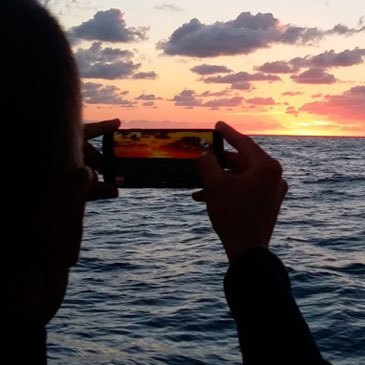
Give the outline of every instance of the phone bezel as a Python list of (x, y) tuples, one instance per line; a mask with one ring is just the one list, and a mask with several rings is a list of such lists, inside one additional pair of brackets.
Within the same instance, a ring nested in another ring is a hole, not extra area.
[(179, 128), (180, 129), (166, 128), (153, 129), (147, 128), (121, 128), (114, 132), (108, 133), (104, 135), (102, 140), (103, 166), (102, 172), (104, 181), (111, 184), (116, 185), (116, 176), (117, 176), (114, 163), (115, 159), (114, 152), (114, 134), (121, 132), (149, 132), (153, 133), (166, 132), (213, 132), (213, 152), (216, 156), (219, 163), (223, 168), (224, 162), (224, 144), (222, 136), (216, 130), (207, 128), (191, 128), (187, 129)]

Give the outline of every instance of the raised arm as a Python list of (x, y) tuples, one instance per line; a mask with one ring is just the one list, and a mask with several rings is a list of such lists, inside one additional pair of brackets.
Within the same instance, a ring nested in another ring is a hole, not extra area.
[(250, 138), (242, 135), (223, 122), (217, 122), (216, 129), (238, 152), (225, 152), (225, 170), (220, 166), (213, 154), (204, 155), (198, 162), (204, 189), (192, 195), (195, 200), (205, 202), (213, 227), (223, 243), (229, 262), (229, 268), (225, 278), (225, 293), (233, 317), (236, 323), (243, 360), (246, 365), (276, 364), (307, 365), (326, 364), (317, 347), (292, 295), (288, 276), (285, 268), (279, 258), (269, 251), (269, 244), (281, 205), (288, 188), (286, 182), (282, 177), (282, 168), (279, 162), (271, 157)]

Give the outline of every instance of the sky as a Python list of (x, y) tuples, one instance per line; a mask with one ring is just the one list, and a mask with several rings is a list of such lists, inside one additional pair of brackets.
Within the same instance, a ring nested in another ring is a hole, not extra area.
[(131, 0), (42, 0), (58, 20), (66, 32), (73, 49), (82, 80), (84, 122), (121, 118), (123, 127), (164, 128), (210, 128), (219, 120), (224, 120), (245, 134), (343, 136), (365, 136), (365, 0), (359, 0), (240, 0), (180, 1)]

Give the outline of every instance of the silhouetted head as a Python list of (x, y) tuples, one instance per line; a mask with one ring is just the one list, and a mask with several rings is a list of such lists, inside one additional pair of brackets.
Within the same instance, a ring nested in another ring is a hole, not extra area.
[(28, 153), (39, 153), (38, 164), (40, 172), (51, 170), (55, 173), (62, 169), (81, 165), (81, 154), (80, 127), (81, 111), (80, 88), (78, 72), (70, 47), (64, 34), (57, 22), (36, 2), (31, 0), (2, 0), (0, 6), (1, 18), (2, 72), (5, 77), (6, 92), (4, 105), (11, 118), (11, 125), (5, 127), (15, 131), (24, 130), (33, 140), (24, 137), (24, 142), (29, 144), (30, 149)]
[(81, 238), (83, 210), (90, 177), (89, 169), (83, 167), (80, 84), (77, 68), (68, 42), (56, 20), (34, 0), (0, 0), (0, 29), (2, 53), (0, 59), (1, 81), (3, 91), (1, 161), (5, 201), (3, 205), (5, 215), (3, 232), (7, 245), (4, 256), (9, 276), (9, 282), (5, 283), (9, 309), (25, 320), (47, 322), (57, 310), (62, 300), (67, 283), (68, 269), (77, 260)]

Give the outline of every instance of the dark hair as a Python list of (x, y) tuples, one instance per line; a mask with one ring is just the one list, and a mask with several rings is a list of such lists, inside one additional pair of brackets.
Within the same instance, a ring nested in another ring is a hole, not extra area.
[(0, 60), (2, 76), (2, 85), (4, 93), (2, 114), (9, 116), (2, 123), (3, 134), (12, 140), (14, 148), (11, 154), (13, 158), (13, 173), (30, 174), (33, 180), (37, 180), (53, 178), (64, 171), (81, 164), (81, 104), (79, 75), (71, 49), (64, 33), (55, 19), (43, 8), (33, 0), (1, 0), (0, 11), (0, 27), (2, 54)]

